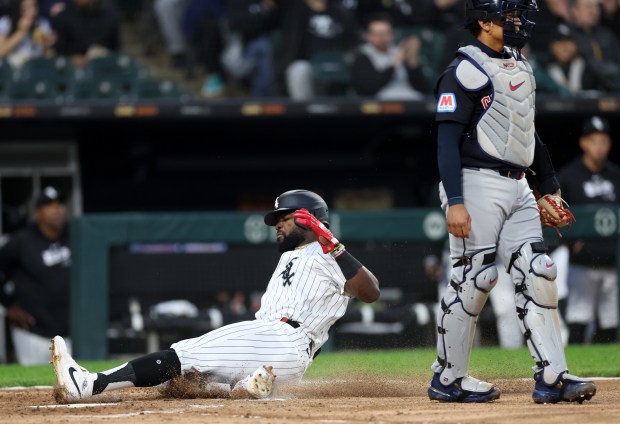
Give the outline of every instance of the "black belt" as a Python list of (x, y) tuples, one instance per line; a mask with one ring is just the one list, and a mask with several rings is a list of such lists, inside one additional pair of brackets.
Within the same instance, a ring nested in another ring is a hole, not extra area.
[(296, 328), (300, 327), (300, 324), (298, 322), (291, 320), (290, 319), (286, 317), (282, 317), (280, 321), (284, 322), (288, 324), (294, 328)]
[[(496, 169), (486, 168), (488, 169), (496, 172), (501, 176), (508, 178), (519, 180), (525, 177), (525, 172), (524, 170), (514, 169)], [(467, 169), (475, 170), (480, 172), (480, 168), (474, 167), (464, 167)]]
[[(286, 317), (283, 317), (279, 320), (286, 323), (294, 328), (299, 328), (300, 324), (298, 322), (291, 320), (290, 319)], [(313, 360), (321, 352), (321, 348), (319, 348), (313, 355)], [(309, 351), (310, 353), (313, 349), (313, 343), (314, 342), (310, 341), (309, 346)]]

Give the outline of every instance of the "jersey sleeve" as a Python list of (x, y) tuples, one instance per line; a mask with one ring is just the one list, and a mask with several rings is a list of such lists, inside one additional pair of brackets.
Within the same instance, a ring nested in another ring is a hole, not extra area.
[(539, 137), (537, 133), (535, 133), (535, 147), (534, 160), (532, 164), (532, 170), (536, 173), (538, 184), (538, 189), (541, 195), (554, 193), (561, 187), (555, 175), (555, 170), (550, 155), (546, 146)]
[(468, 125), (474, 110), (474, 105), (469, 95), (457, 81), (456, 70), (459, 62), (455, 60), (455, 63), (447, 68), (438, 81), (435, 91), (437, 99), (435, 119), (437, 123), (442, 122), (450, 121)]

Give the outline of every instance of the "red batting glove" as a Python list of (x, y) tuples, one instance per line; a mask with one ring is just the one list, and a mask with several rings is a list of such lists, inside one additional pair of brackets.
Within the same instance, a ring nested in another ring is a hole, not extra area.
[(295, 211), (295, 219), (296, 223), (311, 230), (318, 236), (318, 240), (322, 247), (323, 253), (332, 253), (335, 249), (340, 253), (340, 249), (336, 249), (340, 244), (337, 238), (334, 237), (330, 230), (306, 209), (303, 208)]

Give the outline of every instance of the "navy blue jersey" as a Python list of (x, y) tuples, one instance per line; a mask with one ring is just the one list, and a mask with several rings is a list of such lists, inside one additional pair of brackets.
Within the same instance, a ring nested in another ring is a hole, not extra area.
[[(481, 149), (475, 136), (477, 123), (493, 100), (493, 87), (491, 81), (476, 91), (466, 90), (457, 79), (455, 71), (460, 62), (469, 58), (457, 53), (457, 56), (440, 76), (435, 89), (435, 95), (437, 99), (437, 110), (435, 120), (438, 125), (438, 161), (440, 174), (450, 205), (463, 203), (460, 170), (465, 167), (502, 170), (523, 171), (519, 167), (490, 156)], [(543, 177), (541, 181), (543, 194), (554, 192), (559, 186), (554, 176), (554, 170), (543, 142), (536, 136), (535, 160), (530, 168)], [(472, 43), (490, 57), (504, 59), (511, 57), (508, 49), (500, 53), (493, 50), (476, 39)]]

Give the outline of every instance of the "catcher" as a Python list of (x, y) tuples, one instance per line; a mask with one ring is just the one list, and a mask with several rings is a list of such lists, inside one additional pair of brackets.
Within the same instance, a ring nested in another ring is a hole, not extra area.
[[(456, 57), (439, 78), (436, 86), (437, 106), (438, 165), (441, 177), (440, 196), (448, 227), (452, 267), (450, 280), (437, 312), (437, 358), (431, 368), (434, 373), (428, 392), (430, 399), (451, 402), (488, 402), (500, 398), (500, 390), (492, 384), (469, 376), (468, 369), (477, 318), (497, 282), (496, 256), (506, 267), (515, 285), (515, 301), (520, 327), (534, 362), (533, 400), (537, 403), (580, 402), (591, 399), (597, 389), (592, 382), (569, 374), (561, 340), (556, 279), (557, 269), (544, 244), (541, 224), (558, 228), (570, 225), (575, 220), (562, 203), (560, 187), (547, 149), (535, 131), (535, 82), (531, 65), (521, 53), (534, 25), (528, 15), (538, 8), (535, 0), (465, 0), (466, 27), (475, 38), (471, 44), (458, 49)], [(538, 203), (526, 175), (535, 183), (540, 196)]]

